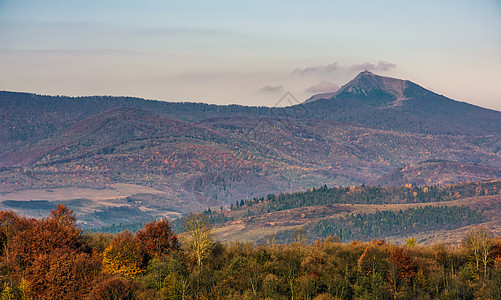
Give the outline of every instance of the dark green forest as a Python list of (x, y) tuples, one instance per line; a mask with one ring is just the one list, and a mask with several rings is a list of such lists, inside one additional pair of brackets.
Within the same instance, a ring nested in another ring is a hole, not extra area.
[(394, 204), (435, 202), (448, 201), (470, 197), (489, 195), (498, 195), (501, 191), (501, 181), (485, 181), (483, 182), (472, 182), (441, 186), (437, 185), (429, 186), (419, 186), (408, 184), (404, 186), (392, 187), (371, 186), (327, 187), (326, 185), (320, 188), (313, 188), (304, 192), (286, 193), (282, 193), (278, 195), (271, 194), (266, 197), (243, 200), (237, 202), (231, 206), (233, 210), (244, 210), (248, 209), (259, 204), (260, 211), (266, 210), (266, 212), (279, 211), (301, 207), (334, 204), (350, 203), (357, 204)]
[[(332, 187), (322, 186), (324, 187), (310, 189), (304, 192), (270, 194), (265, 197), (259, 197), (251, 199), (243, 199), (231, 204), (230, 212), (216, 208), (208, 208), (204, 213), (209, 219), (212, 226), (267, 213), (299, 208), (337, 204), (374, 204), (379, 205), (442, 202), (479, 196), (498, 195), (501, 191), (501, 181), (485, 181), (483, 182), (471, 182), (442, 186), (422, 186), (408, 185), (396, 187), (366, 186)], [(371, 239), (379, 236), (383, 233), (388, 236), (398, 230), (404, 229), (410, 233), (426, 230), (437, 229), (451, 229), (481, 222), (483, 218), (478, 213), (466, 207), (457, 208), (441, 206), (407, 210), (396, 213), (387, 211), (372, 215), (364, 215), (352, 216), (348, 213), (344, 219), (334, 219), (322, 222), (317, 228), (330, 228), (345, 241), (353, 239)], [(309, 233), (316, 237), (327, 237), (330, 230), (310, 229)], [(179, 232), (183, 231), (183, 218), (173, 221), (173, 227)], [(375, 221), (383, 217), (396, 222), (391, 224)], [(392, 226), (389, 232), (385, 226)], [(364, 222), (370, 222), (370, 225), (363, 225)], [(415, 221), (409, 225), (410, 220)], [(361, 223), (357, 221), (362, 218)]]
[(421, 208), (412, 208), (396, 212), (392, 211), (381, 211), (371, 214), (348, 215), (340, 220), (323, 219), (317, 222), (312, 229), (314, 236), (319, 236), (325, 238), (332, 236), (337, 236), (343, 241), (348, 241), (356, 239), (361, 239), (365, 240), (405, 233), (409, 234), (422, 232), (430, 230), (445, 229), (453, 229), (479, 223), (484, 219), (475, 211), (466, 206), (458, 207), (449, 207), (443, 206), (435, 207), (429, 206)]

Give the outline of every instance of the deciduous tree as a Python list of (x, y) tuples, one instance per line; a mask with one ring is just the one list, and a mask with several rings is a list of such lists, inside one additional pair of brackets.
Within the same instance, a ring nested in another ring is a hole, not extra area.
[(492, 238), (492, 234), (483, 227), (475, 227), (468, 232), (465, 237), (463, 243), (467, 250), (471, 258), (475, 264), (475, 269), (478, 273), (480, 270), (481, 266), (485, 277), (487, 274), (487, 268), (492, 259), (492, 253), (493, 247)]
[(8, 211), (0, 211), (0, 255), (4, 254), (8, 257), (9, 244), (14, 236), (19, 232), (25, 229), (28, 225), (29, 221), (24, 218), (19, 217), (18, 215), (12, 212)]
[(95, 286), (89, 295), (88, 300), (132, 300), (136, 299), (137, 292), (139, 288), (138, 284), (133, 281), (129, 279), (125, 279), (113, 277), (106, 280)]
[(195, 259), (197, 263), (198, 267), (201, 267), (203, 260), (209, 252), (212, 243), (211, 226), (208, 217), (202, 214), (198, 213), (191, 213), (185, 220), (184, 224), (184, 228), (190, 238), (189, 245), (189, 249), (191, 253)]
[(418, 270), (417, 265), (413, 258), (405, 251), (400, 247), (396, 247), (391, 249), (389, 257), (390, 275), (390, 283), (395, 292), (398, 292), (399, 288), (402, 284), (406, 285), (410, 285), (416, 275)]
[(110, 244), (105, 250), (103, 254), (103, 265), (105, 270), (111, 274), (119, 275), (128, 278), (134, 278), (144, 271), (145, 259), (146, 259), (145, 254), (141, 247), (139, 240), (129, 231), (127, 231), (117, 234)]
[(169, 222), (165, 220), (159, 220), (161, 221), (156, 221), (146, 224), (143, 230), (138, 231), (136, 235), (145, 251), (152, 257), (157, 257), (163, 255), (168, 254), (179, 247), (177, 236), (173, 233)]

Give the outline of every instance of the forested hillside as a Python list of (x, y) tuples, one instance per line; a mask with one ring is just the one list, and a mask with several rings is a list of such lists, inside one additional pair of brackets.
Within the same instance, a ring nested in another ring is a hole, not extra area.
[(501, 180), (494, 180), (492, 181), (463, 183), (443, 186), (434, 185), (421, 187), (410, 184), (396, 187), (367, 186), (331, 187), (324, 186), (320, 188), (314, 188), (304, 192), (274, 194), (270, 194), (266, 197), (238, 201), (232, 206), (234, 211), (270, 212), (296, 208), (301, 207), (334, 204), (394, 204), (419, 203), (449, 201), (477, 196), (497, 195), (501, 194)]
[(474, 228), (465, 234), (461, 245), (455, 247), (442, 244), (427, 247), (417, 246), (414, 239), (409, 239), (404, 246), (381, 241), (341, 243), (335, 236), (305, 243), (300, 231), (296, 233), (295, 240), (288, 244), (277, 244), (271, 239), (260, 245), (241, 243), (224, 244), (213, 239), (207, 216), (195, 213), (184, 221), (185, 235), (178, 237), (166, 221), (151, 222), (135, 233), (125, 231), (115, 235), (82, 232), (75, 224), (76, 220), (73, 212), (60, 205), (44, 219), (27, 219), (10, 212), (0, 211), (0, 294), (3, 299), (245, 299), (483, 299), (498, 299), (501, 286), (501, 240), (493, 238), (490, 232), (481, 227)]
[[(77, 203), (74, 208), (83, 223), (105, 226), (123, 222), (125, 211), (137, 211), (135, 222), (141, 222), (150, 218), (165, 217), (216, 207), (230, 208), (234, 202), (270, 194), (290, 193), (325, 186), (399, 186), (407, 184), (427, 186), (498, 179), (501, 174), (501, 113), (452, 100), (427, 90), (409, 81), (379, 76), (367, 71), (361, 73), (334, 94), (320, 95), (311, 101), (300, 103), (290, 93), (279, 99), (278, 107), (219, 106), (200, 103), (176, 103), (125, 97), (94, 96), (87, 97), (44, 96), (25, 93), (0, 92), (0, 209), (8, 208), (33, 217), (47, 214), (45, 206), (26, 208), (9, 201), (47, 201), (54, 205), (51, 193), (65, 203)], [(116, 206), (113, 220), (107, 221), (103, 218), (110, 206)]]
[(501, 168), (475, 164), (462, 163), (445, 160), (432, 159), (415, 164), (399, 168), (371, 182), (372, 185), (393, 186), (403, 185), (407, 183), (411, 183), (417, 185), (426, 185), (432, 182), (441, 185), (456, 182), (479, 181), (489, 178), (501, 178)]
[(420, 232), (445, 229), (449, 230), (483, 222), (484, 218), (478, 213), (470, 208), (465, 206), (459, 207), (449, 207), (443, 206), (435, 207), (430, 206), (421, 208), (412, 208), (396, 212), (392, 211), (384, 211), (368, 214), (348, 215), (341, 220), (334, 220), (324, 219), (304, 229), (309, 239), (317, 237), (326, 238), (330, 236), (337, 236), (341, 241), (360, 240), (366, 240), (405, 233), (406, 234), (416, 234)]
[[(229, 210), (218, 207), (208, 208), (204, 213), (215, 227), (218, 238), (227, 241), (242, 241), (263, 242), (267, 239), (272, 238), (279, 242), (292, 242), (297, 230), (302, 231), (305, 242), (336, 235), (343, 242), (354, 240), (389, 239), (400, 241), (411, 236), (419, 237), (417, 243), (429, 243), (443, 233), (457, 231), (455, 235), (442, 237), (442, 241), (457, 242), (458, 234), (477, 224), (489, 224), (489, 228), (497, 233), (501, 233), (501, 197), (501, 180), (474, 182), (440, 186), (426, 186), (422, 187), (409, 184), (403, 186), (393, 187), (368, 186), (328, 187), (313, 188), (303, 192), (272, 194), (251, 199), (243, 199), (232, 204)], [(174, 228), (181, 233), (184, 218), (173, 221)]]

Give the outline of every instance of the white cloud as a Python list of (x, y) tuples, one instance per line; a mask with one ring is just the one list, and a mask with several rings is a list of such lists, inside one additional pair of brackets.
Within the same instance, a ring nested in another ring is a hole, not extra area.
[(394, 68), (397, 68), (395, 64), (383, 61), (380, 61), (376, 64), (372, 64), (374, 63), (367, 62), (360, 64), (355, 64), (350, 67), (351, 70), (356, 71), (370, 70), (371, 71), (388, 71)]
[(340, 86), (335, 83), (326, 81), (323, 81), (319, 83), (309, 87), (304, 91), (311, 93), (323, 93), (334, 92), (338, 90)]
[(337, 71), (339, 69), (338, 62), (333, 62), (335, 63), (325, 65), (321, 65), (313, 66), (302, 68), (298, 68), (293, 71), (294, 74), (305, 75), (309, 73), (333, 73)]
[(279, 85), (276, 86), (266, 85), (260, 89), (260, 92), (266, 93), (270, 93), (281, 92), (283, 91), (283, 86)]
[(358, 72), (365, 70), (369, 70), (377, 72), (381, 72), (388, 71), (396, 67), (396, 65), (392, 63), (383, 61), (379, 61), (377, 64), (367, 62), (360, 64), (354, 64), (350, 66), (345, 66), (341, 65), (337, 62), (331, 63), (331, 64), (311, 66), (308, 67), (298, 68), (293, 71), (293, 74), (301, 75), (316, 74), (321, 74), (323, 75), (328, 74), (357, 71)]

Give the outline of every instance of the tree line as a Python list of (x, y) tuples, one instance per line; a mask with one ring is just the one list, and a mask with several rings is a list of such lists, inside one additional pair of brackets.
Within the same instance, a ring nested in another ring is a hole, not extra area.
[(378, 238), (382, 236), (390, 236), (404, 233), (409, 234), (432, 230), (448, 229), (449, 230), (479, 223), (482, 221), (482, 216), (467, 206), (454, 206), (450, 207), (444, 206), (428, 206), (396, 211), (379, 211), (375, 213), (367, 214), (366, 213), (354, 215), (348, 214), (344, 217), (340, 219), (323, 219), (310, 226), (313, 236), (324, 237), (337, 236), (343, 241), (349, 241), (355, 239), (361, 239), (365, 240), (369, 239)]
[(318, 299), (501, 299), (501, 241), (481, 227), (474, 228), (466, 234), (461, 245), (453, 246), (444, 245), (418, 246), (412, 238), (403, 247), (382, 241), (340, 243), (337, 237), (329, 237), (307, 244), (298, 234), (293, 242), (279, 245), (271, 238), (262, 244), (236, 243), (225, 244), (213, 240), (208, 215), (195, 213), (184, 219), (185, 234), (178, 237), (172, 230), (169, 222), (162, 220), (151, 222), (135, 233), (124, 231), (117, 234), (85, 233), (78, 228), (73, 212), (64, 206), (58, 206), (44, 220), (28, 219), (10, 212), (0, 211), (0, 299)]
[(313, 188), (303, 192), (289, 193), (282, 193), (278, 195), (271, 194), (266, 197), (266, 201), (262, 198), (255, 198), (251, 200), (240, 201), (238, 206), (234, 205), (234, 209), (241, 209), (253, 206), (261, 202), (266, 203), (266, 209), (270, 212), (296, 208), (300, 207), (342, 203), (371, 204), (423, 203), (455, 200), (475, 196), (496, 195), (501, 192), (501, 181), (496, 181), (471, 182), (441, 186), (437, 185), (427, 186), (419, 186), (408, 184), (396, 187), (367, 186), (329, 187), (325, 186), (318, 188)]
[[(365, 186), (329, 187), (325, 185), (319, 188), (313, 188), (306, 191), (290, 193), (270, 194), (265, 197), (256, 197), (252, 199), (242, 199), (230, 204), (230, 212), (220, 209), (214, 209), (208, 208), (204, 213), (209, 217), (211, 224), (220, 224), (261, 214), (303, 207), (337, 204), (373, 204), (377, 205), (390, 204), (425, 203), (449, 201), (471, 197), (501, 194), (501, 180), (492, 180), (494, 181), (470, 182), (447, 185), (418, 186), (410, 184), (395, 187)], [(182, 230), (182, 219), (174, 222), (176, 229)]]

